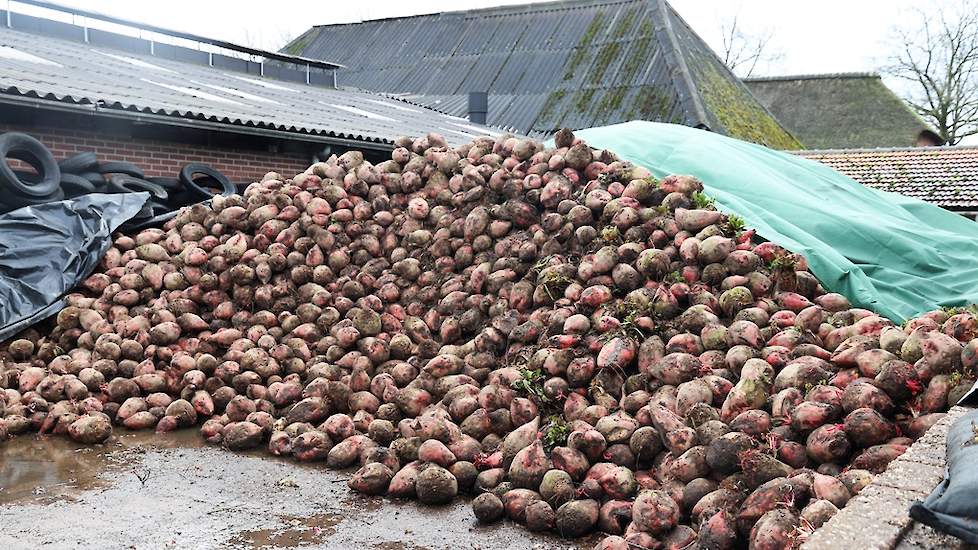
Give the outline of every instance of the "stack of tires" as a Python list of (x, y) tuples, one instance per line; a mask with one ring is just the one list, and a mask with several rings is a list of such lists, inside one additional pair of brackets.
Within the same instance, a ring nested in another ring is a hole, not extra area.
[[(236, 186), (220, 172), (205, 164), (193, 163), (185, 165), (176, 177), (148, 177), (136, 164), (120, 161), (100, 162), (95, 152), (83, 152), (57, 162), (51, 153), (41, 142), (26, 134), (12, 132), (0, 135), (0, 214), (28, 206), (77, 197), (92, 193), (115, 193), (148, 192), (151, 197), (140, 213), (127, 223), (128, 228), (144, 227), (170, 219), (181, 207), (209, 199), (216, 194), (230, 195), (236, 192)], [(14, 170), (8, 160), (18, 160), (31, 166), (35, 172)]]

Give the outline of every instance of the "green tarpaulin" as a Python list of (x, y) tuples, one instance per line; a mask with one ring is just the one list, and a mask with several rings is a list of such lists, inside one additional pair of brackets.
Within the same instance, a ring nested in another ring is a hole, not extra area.
[(677, 125), (637, 121), (575, 132), (593, 147), (609, 149), (630, 162), (646, 167), (658, 177), (673, 174), (690, 174), (699, 177), (721, 210), (742, 216), (762, 237), (807, 257), (810, 267), (827, 289), (846, 295), (854, 305), (872, 309), (899, 323), (917, 314), (943, 306), (958, 306), (978, 302), (978, 223), (916, 199), (868, 188), (820, 163), (706, 131)]

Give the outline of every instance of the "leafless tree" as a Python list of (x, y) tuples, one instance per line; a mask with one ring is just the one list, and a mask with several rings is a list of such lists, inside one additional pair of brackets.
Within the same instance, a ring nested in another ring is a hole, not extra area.
[(293, 33), (282, 28), (272, 29), (249, 29), (247, 28), (242, 30), (241, 39), (245, 45), (270, 51), (277, 51), (292, 41), (295, 36)]
[(772, 41), (775, 32), (771, 29), (765, 29), (759, 32), (754, 32), (744, 29), (740, 24), (738, 11), (728, 20), (720, 22), (720, 30), (722, 41), (721, 57), (725, 65), (741, 78), (750, 77), (758, 67), (780, 61), (783, 57), (783, 53), (773, 50)]
[(939, 135), (951, 146), (967, 137), (978, 133), (978, 0), (964, 0), (953, 7), (943, 6), (915, 11), (917, 24), (894, 29), (896, 49), (884, 71), (908, 83), (906, 91), (901, 91), (904, 98), (913, 109), (936, 128)]

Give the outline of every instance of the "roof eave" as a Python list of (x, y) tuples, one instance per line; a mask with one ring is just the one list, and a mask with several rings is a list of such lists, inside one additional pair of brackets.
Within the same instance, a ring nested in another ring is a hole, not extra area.
[(0, 94), (0, 104), (23, 106), (51, 111), (66, 112), (126, 120), (134, 122), (152, 123), (177, 127), (211, 130), (228, 133), (276, 138), (284, 140), (334, 144), (349, 147), (382, 151), (391, 151), (394, 147), (393, 142), (378, 139), (378, 141), (353, 139), (330, 135), (326, 133), (295, 132), (251, 125), (240, 125), (188, 117), (150, 113), (87, 103), (65, 102), (34, 97)]

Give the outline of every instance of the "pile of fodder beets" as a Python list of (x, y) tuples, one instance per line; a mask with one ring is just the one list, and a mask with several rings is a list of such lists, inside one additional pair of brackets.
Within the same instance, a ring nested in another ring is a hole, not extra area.
[(399, 140), (390, 160), (372, 166), (359, 152), (346, 152), (290, 178), (272, 172), (237, 195), (186, 208), (162, 228), (117, 237), (96, 271), (71, 295), (56, 320), (24, 332), (2, 346), (0, 436), (61, 432), (82, 443), (104, 443), (115, 426), (164, 432), (197, 425), (208, 442), (236, 451), (264, 446), (271, 454), (355, 470), (348, 485), (358, 492), (444, 505), (461, 493), (474, 495), (473, 512), (481, 523), (509, 517), (533, 530), (575, 537), (602, 531), (601, 549), (654, 548), (780, 548), (798, 545), (928, 429), (971, 386), (978, 353), (978, 318), (974, 312), (933, 311), (900, 326), (823, 289), (802, 258), (770, 242), (756, 243), (740, 218), (717, 211), (697, 178), (682, 175), (659, 179), (606, 151), (592, 149), (565, 130), (555, 135), (556, 149), (515, 137), (485, 138), (451, 149), (439, 135)]

